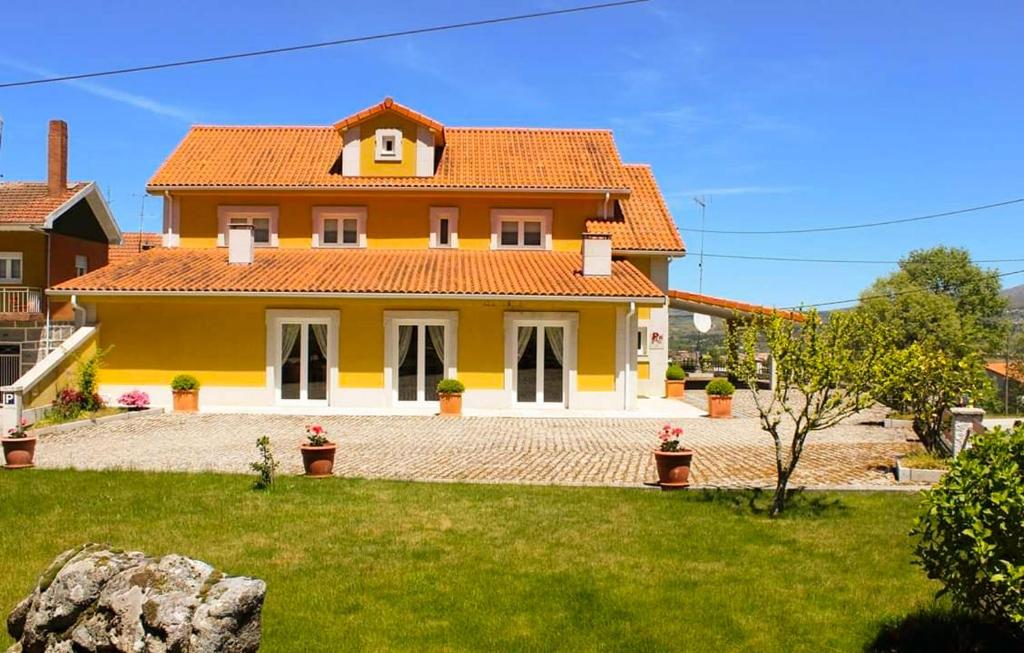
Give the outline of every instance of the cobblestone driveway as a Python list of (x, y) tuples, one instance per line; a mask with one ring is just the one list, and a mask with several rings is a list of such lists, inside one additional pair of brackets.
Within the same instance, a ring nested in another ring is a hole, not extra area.
[[(341, 476), (432, 481), (514, 482), (551, 484), (637, 486), (655, 478), (651, 452), (661, 420), (485, 417), (450, 418), (403, 416), (371, 417), (343, 416), (317, 417), (274, 415), (149, 415), (119, 422), (108, 422), (41, 437), (37, 450), (38, 466), (55, 468), (248, 472), (248, 463), (256, 458), (255, 439), (268, 434), (284, 474), (301, 472), (299, 449), (305, 423), (322, 423), (339, 444), (336, 471)], [(798, 486), (891, 485), (891, 475), (885, 472), (894, 454), (908, 450), (907, 432), (862, 424), (863, 418), (811, 436), (793, 483)], [(759, 430), (756, 419), (739, 418), (730, 420), (691, 419), (675, 422), (685, 429), (685, 442), (697, 451), (693, 471), (696, 486), (745, 486), (773, 484), (774, 456), (769, 437)]]

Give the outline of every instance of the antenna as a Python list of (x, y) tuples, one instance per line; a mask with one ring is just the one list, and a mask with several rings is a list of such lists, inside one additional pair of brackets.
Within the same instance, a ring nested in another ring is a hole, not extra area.
[[(693, 201), (700, 207), (701, 226), (698, 271), (698, 293), (702, 295), (703, 277), (704, 253), (704, 239), (705, 221), (707, 204), (710, 203), (710, 197), (703, 195), (693, 197)], [(698, 320), (696, 314), (694, 316), (694, 322), (698, 331), (696, 347), (697, 351), (696, 370), (703, 373), (701, 360), (702, 340), (702, 336), (704, 332), (710, 329), (710, 318), (706, 323)]]
[[(140, 254), (143, 250), (143, 238), (144, 228), (145, 204), (147, 197), (147, 193), (142, 193), (141, 197), (139, 219), (139, 235), (137, 247)], [(137, 194), (133, 194), (133, 196), (140, 196)]]
[[(2, 142), (3, 130), (4, 122), (2, 116), (0, 116), (0, 151), (2, 151)], [(0, 173), (0, 178), (2, 178), (4, 174)]]

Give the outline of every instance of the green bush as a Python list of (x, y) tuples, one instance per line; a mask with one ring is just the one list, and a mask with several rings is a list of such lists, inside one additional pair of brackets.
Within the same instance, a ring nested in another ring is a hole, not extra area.
[(106, 349), (98, 349), (90, 356), (84, 360), (79, 359), (76, 372), (76, 379), (77, 389), (80, 394), (79, 403), (82, 411), (93, 411), (103, 408), (104, 403), (98, 393), (98, 374), (104, 358), (110, 349)]
[(685, 371), (677, 362), (671, 362), (666, 370), (665, 376), (666, 380), (673, 381), (685, 380), (688, 377)]
[(935, 488), (925, 494), (923, 513), (915, 523), (913, 534), (917, 539), (916, 556), (929, 577), (941, 581), (956, 606), (979, 615), (1012, 624), (1024, 631), (1024, 425), (1009, 431), (1000, 429), (974, 436), (973, 445), (953, 460), (950, 470)]
[(705, 390), (708, 395), (713, 396), (732, 396), (735, 391), (735, 386), (727, 380), (722, 378), (716, 378), (709, 382)]
[(465, 387), (463, 383), (456, 379), (449, 379), (445, 378), (438, 382), (436, 389), (439, 394), (460, 394), (465, 391)]
[(171, 384), (172, 391), (187, 391), (198, 390), (200, 384), (198, 380), (195, 376), (188, 374), (179, 374), (172, 379)]

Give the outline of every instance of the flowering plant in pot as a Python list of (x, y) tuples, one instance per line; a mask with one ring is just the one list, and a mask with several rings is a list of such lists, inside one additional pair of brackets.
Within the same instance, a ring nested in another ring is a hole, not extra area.
[(150, 399), (147, 393), (136, 389), (122, 394), (118, 400), (118, 405), (121, 407), (131, 411), (139, 411), (148, 408), (150, 403)]
[(8, 430), (7, 437), (0, 438), (5, 461), (5, 468), (12, 469), (28, 468), (34, 466), (34, 455), (37, 438), (27, 434), (28, 419), (22, 418), (17, 426)]
[(200, 384), (198, 380), (195, 376), (188, 374), (179, 374), (172, 379), (171, 385), (173, 397), (173, 408), (174, 412), (198, 412), (198, 392)]
[(687, 376), (685, 371), (678, 362), (673, 361), (669, 365), (665, 373), (665, 394), (666, 398), (682, 399), (685, 395), (685, 380)]
[(319, 424), (305, 426), (307, 442), (300, 446), (305, 474), (309, 478), (324, 478), (332, 475), (337, 445), (329, 440), (326, 429)]
[(456, 379), (442, 379), (437, 385), (440, 407), (440, 413), (443, 415), (451, 415), (456, 416), (461, 414), (462, 404), (462, 395), (465, 390), (464, 384)]
[(654, 452), (659, 481), (659, 485), (664, 489), (672, 489), (689, 487), (689, 476), (694, 450), (683, 447), (681, 443), (683, 432), (682, 428), (664, 425), (659, 433), (660, 446)]
[(732, 416), (731, 411), (732, 396), (735, 391), (735, 386), (727, 380), (722, 378), (717, 378), (709, 382), (705, 390), (708, 398), (708, 415), (712, 418), (729, 418)]

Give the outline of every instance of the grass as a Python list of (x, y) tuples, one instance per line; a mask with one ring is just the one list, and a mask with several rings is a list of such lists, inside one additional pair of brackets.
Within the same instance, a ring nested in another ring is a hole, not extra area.
[(948, 469), (951, 459), (947, 457), (942, 457), (924, 450), (920, 450), (902, 456), (900, 460), (902, 465), (906, 467), (920, 469)]
[(906, 614), (929, 608), (936, 586), (911, 564), (912, 543), (906, 534), (918, 507), (918, 496), (899, 493), (806, 494), (797, 497), (786, 517), (773, 521), (764, 516), (770, 497), (756, 493), (714, 492), (665, 493), (640, 490), (414, 483), (282, 477), (270, 493), (250, 490), (252, 478), (228, 475), (34, 470), (0, 475), (0, 608), (9, 611), (59, 552), (89, 540), (156, 554), (178, 552), (207, 561), (227, 573), (259, 576), (269, 582), (263, 625), (264, 651), (412, 650), (803, 651), (861, 651)]

